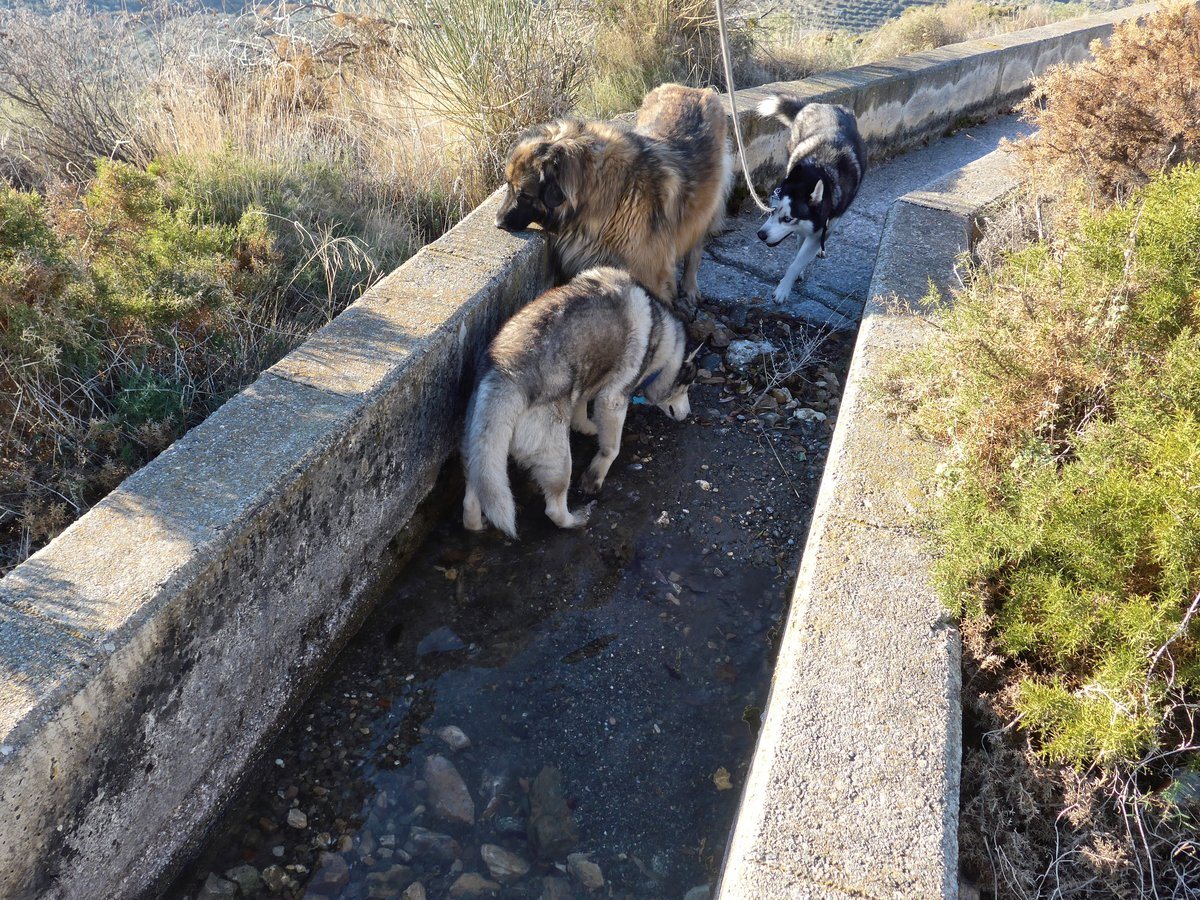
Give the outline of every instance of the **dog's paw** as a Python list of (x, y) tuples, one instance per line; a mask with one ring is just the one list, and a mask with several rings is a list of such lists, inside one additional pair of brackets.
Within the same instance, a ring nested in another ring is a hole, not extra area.
[(580, 488), (585, 494), (592, 495), (596, 494), (600, 491), (605, 477), (592, 468), (588, 468), (581, 477), (580, 482)]
[(791, 293), (791, 286), (778, 285), (773, 294), (773, 301), (777, 304), (783, 304), (787, 302)]
[(690, 322), (695, 320), (698, 312), (698, 304), (701, 298), (699, 292), (682, 292), (676, 297), (675, 308), (675, 312), (686, 322)]
[(573, 523), (567, 527), (576, 528), (584, 528), (588, 523), (596, 505), (596, 501), (593, 500), (572, 515)]
[(576, 432), (584, 435), (593, 436), (598, 433), (598, 429), (595, 423), (588, 419), (586, 419), (581, 422), (572, 421), (572, 427)]

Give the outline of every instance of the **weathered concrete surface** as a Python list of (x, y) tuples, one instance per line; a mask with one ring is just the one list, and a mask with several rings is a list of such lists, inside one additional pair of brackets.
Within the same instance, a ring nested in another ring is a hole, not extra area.
[(919, 307), (931, 281), (944, 287), (952, 282), (956, 259), (969, 248), (978, 212), (1016, 187), (1005, 152), (997, 151), (897, 202), (888, 217), (860, 331), (782, 643), (767, 711), (729, 849), (719, 894), (730, 900), (855, 897), (956, 898), (958, 793), (961, 758), (960, 651), (957, 632), (930, 585), (930, 560), (917, 511), (923, 501), (921, 479), (934, 449), (914, 438), (869, 395), (868, 384), (895, 355), (917, 346), (932, 326), (914, 312), (897, 309), (895, 297)]
[(982, 118), (1008, 109), (1027, 92), (1032, 78), (1056, 63), (1077, 62), (1090, 57), (1090, 43), (1108, 37), (1115, 23), (1144, 16), (1158, 7), (1149, 3), (1004, 35), (952, 45), (917, 54), (788, 83), (778, 83), (736, 92), (739, 117), (746, 142), (746, 157), (757, 187), (769, 189), (781, 173), (786, 159), (787, 130), (776, 121), (759, 119), (753, 110), (763, 98), (782, 90), (813, 102), (845, 104), (854, 110), (871, 155), (889, 155), (941, 134), (956, 122)]
[(541, 239), (535, 234), (505, 235), (492, 227), (495, 199), (395, 272), (346, 313), (130, 479), (64, 534), (0, 582), (0, 811), (0, 897), (118, 897), (143, 892), (214, 813), (255, 751), (354, 623), (386, 545), (417, 507), (455, 445), (479, 353), (504, 318), (535, 293), (541, 282)]

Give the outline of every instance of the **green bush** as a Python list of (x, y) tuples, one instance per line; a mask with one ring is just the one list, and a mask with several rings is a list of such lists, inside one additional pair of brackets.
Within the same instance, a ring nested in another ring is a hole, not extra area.
[(940, 332), (928, 348), (894, 366), (888, 384), (893, 397), (909, 404), (914, 422), (950, 447), (936, 518), (940, 555), (936, 579), (947, 602), (965, 615), (989, 622), (996, 648), (1027, 670), (1015, 708), (1048, 757), (1077, 765), (1129, 763), (1171, 741), (1178, 696), (1200, 690), (1200, 613), (1179, 633), (1185, 616), (1200, 591), (1200, 170), (1187, 166), (1157, 178), (1133, 201), (1082, 219), (1056, 250), (1039, 244), (979, 276), (939, 318)]

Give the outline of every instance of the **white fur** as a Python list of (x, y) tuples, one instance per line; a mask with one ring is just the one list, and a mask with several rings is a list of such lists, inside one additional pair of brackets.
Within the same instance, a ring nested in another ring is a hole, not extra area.
[[(680, 422), (690, 413), (686, 386), (665, 398), (655, 396), (654, 387), (673, 388), (684, 357), (683, 325), (669, 316), (663, 322), (663, 332), (648, 363), (643, 364), (654, 323), (652, 302), (644, 290), (635, 286), (625, 292), (625, 318), (629, 335), (618, 361), (599, 386), (586, 393), (575, 385), (567, 402), (528, 404), (522, 392), (511, 380), (493, 370), (483, 377), (473, 399), (463, 450), (467, 481), (463, 510), (464, 526), (470, 530), (483, 530), (485, 518), (510, 537), (516, 537), (515, 506), (508, 477), (507, 460), (510, 455), (531, 473), (544, 492), (547, 516), (563, 529), (586, 525), (591, 506), (575, 514), (567, 506), (567, 496), (571, 473), (570, 428), (598, 437), (599, 450), (581, 479), (581, 487), (591, 494), (599, 490), (620, 450), (620, 440), (630, 396), (649, 372), (659, 372), (654, 385), (647, 388), (648, 398)], [(594, 402), (593, 420), (586, 415), (589, 401)]]
[(756, 111), (758, 116), (762, 118), (771, 118), (778, 115), (780, 104), (780, 98), (776, 95), (772, 95), (759, 103)]

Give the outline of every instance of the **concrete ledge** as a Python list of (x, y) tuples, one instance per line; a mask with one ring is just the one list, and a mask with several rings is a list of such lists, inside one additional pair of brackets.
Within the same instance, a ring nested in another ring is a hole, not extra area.
[(760, 119), (753, 111), (760, 101), (773, 93), (788, 92), (812, 102), (839, 103), (854, 109), (862, 132), (872, 156), (890, 155), (944, 133), (957, 122), (984, 118), (1009, 108), (1027, 93), (1033, 78), (1057, 63), (1079, 62), (1090, 57), (1092, 42), (1109, 37), (1115, 23), (1144, 17), (1158, 7), (1154, 2), (995, 37), (966, 42), (896, 59), (817, 76), (799, 82), (783, 82), (737, 92), (739, 118), (746, 143), (746, 156), (756, 187), (770, 188), (781, 174), (786, 158), (787, 131), (777, 121)]
[[(367, 608), (379, 557), (408, 521), (455, 447), (480, 353), (501, 322), (537, 292), (542, 280), (542, 244), (538, 234), (506, 235), (491, 227), (498, 199), (494, 196), (119, 488), (60, 537), (0, 581), (0, 819), (0, 897), (130, 896), (150, 890), (220, 809), (258, 748), (287, 716)], [(738, 103), (747, 115), (761, 96), (777, 88), (856, 106), (873, 146), (894, 149), (938, 132), (960, 115), (985, 113), (1024, 90), (1030, 74), (1057, 60), (1077, 58), (1118, 19), (1142, 14), (1142, 7), (980, 44), (968, 45), (804, 82), (742, 92)], [(782, 168), (786, 146), (782, 128), (753, 118), (751, 156), (761, 178)], [(995, 70), (991, 82), (974, 72)]]
[(131, 896), (145, 891), (218, 809), (256, 749), (293, 705), (355, 622), (385, 549), (428, 491), (454, 448), (480, 352), (502, 321), (539, 289), (543, 264), (540, 235), (506, 235), (493, 228), (496, 197), (379, 284), (350, 309), (125, 483), (66, 532), (0, 582), (0, 685), (0, 896)]
[(922, 499), (921, 475), (934, 449), (916, 440), (866, 395), (865, 387), (891, 356), (919, 345), (932, 328), (917, 314), (897, 308), (896, 297), (918, 310), (931, 282), (945, 288), (953, 284), (955, 261), (970, 248), (978, 214), (1017, 187), (1000, 150), (896, 202), (888, 216), (867, 305), (794, 594), (768, 704), (721, 881), (720, 896), (733, 900), (850, 897), (956, 898), (958, 797), (961, 757), (960, 652), (958, 633), (933, 592), (929, 577), (931, 562), (916, 512)]

